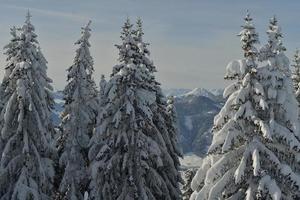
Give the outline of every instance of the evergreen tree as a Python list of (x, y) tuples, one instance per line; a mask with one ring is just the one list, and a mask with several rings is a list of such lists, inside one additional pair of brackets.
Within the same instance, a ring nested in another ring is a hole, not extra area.
[(293, 83), (296, 96), (296, 97), (299, 103), (300, 101), (300, 53), (298, 49), (297, 49), (294, 56), (293, 63), (294, 70), (292, 76)]
[(43, 118), (46, 124), (45, 123), (46, 128), (50, 131), (52, 136), (55, 134), (53, 125), (51, 117), (54, 106), (53, 89), (52, 84), (51, 86), (52, 80), (47, 75), (47, 61), (44, 56), (42, 52), (39, 44), (37, 40), (37, 36), (34, 32), (35, 28), (31, 23), (31, 15), (29, 11), (28, 12), (26, 18), (25, 24), (20, 29), (19, 27), (21, 41), (24, 41), (23, 45), (26, 46), (32, 47), (32, 52), (21, 52), (27, 54), (28, 60), (32, 64), (35, 69), (35, 73), (34, 78), (36, 82), (39, 82), (39, 85), (35, 85), (36, 89), (37, 87), (38, 95), (44, 100), (40, 101), (44, 111), (43, 114)]
[[(148, 45), (149, 47), (149, 43), (144, 42), (143, 39), (144, 32), (143, 31), (143, 26), (141, 18), (138, 18), (137, 22), (136, 23), (136, 28), (137, 29), (133, 30), (134, 38), (137, 44), (138, 52), (137, 59), (136, 57), (136, 62), (139, 64), (144, 64), (151, 73), (156, 72), (156, 68), (154, 65), (153, 61), (150, 60), (149, 55), (150, 57), (150, 52), (147, 47)], [(157, 82), (156, 81), (157, 90), (161, 89), (160, 88), (159, 85), (161, 85)], [(154, 79), (153, 81), (155, 81)]]
[(257, 41), (257, 35), (251, 17), (247, 14), (241, 35), (242, 47), (244, 51), (244, 59), (231, 62), (227, 67), (227, 73), (225, 77), (236, 79), (237, 80), (225, 89), (224, 94), (228, 99), (224, 106), (214, 120), (213, 141), (209, 149), (209, 154), (196, 174), (192, 182), (193, 193), (190, 199), (243, 199), (252, 200), (257, 199), (290, 200), (300, 198), (299, 156), (300, 148), (300, 143), (296, 135), (298, 110), (296, 101), (293, 95), (288, 67), (289, 62), (283, 52), (281, 41), (277, 38), (279, 28), (275, 19), (271, 20), (268, 32), (269, 40), (267, 45), (262, 48), (259, 57), (262, 61), (267, 60), (267, 65), (258, 67), (257, 59), (258, 53), (254, 45)]
[[(18, 47), (19, 37), (17, 34), (16, 27), (14, 27), (10, 29), (11, 31), (10, 33), (12, 37), (9, 44), (8, 44), (4, 47), (5, 51), (5, 53), (4, 53), (7, 57), (8, 64), (7, 62), (5, 69), (5, 73), (2, 81), (0, 87), (0, 116), (3, 118), (5, 110), (3, 110), (3, 108), (8, 100), (11, 94), (11, 90), (10, 92), (9, 89), (8, 85), (10, 81), (9, 82), (9, 77), (11, 73), (13, 68), (14, 68), (14, 64), (11, 62), (9, 62), (11, 58), (15, 56), (16, 52), (17, 52), (16, 49)], [(1, 136), (0, 138), (0, 155), (2, 155), (2, 151), (4, 147), (4, 142)], [(3, 122), (0, 122), (0, 129), (3, 125)]]
[(185, 182), (182, 188), (183, 192), (183, 200), (189, 200), (193, 192), (193, 190), (191, 188), (191, 183), (197, 171), (195, 168), (190, 168), (192, 169), (187, 169), (184, 173), (184, 178)]
[(63, 199), (72, 200), (82, 200), (87, 187), (89, 178), (87, 172), (88, 161), (87, 157), (89, 140), (92, 135), (93, 129), (96, 119), (96, 109), (98, 106), (98, 98), (95, 83), (92, 77), (93, 71), (93, 60), (89, 52), (90, 45), (89, 41), (90, 35), (90, 21), (86, 26), (82, 28), (82, 36), (75, 44), (79, 46), (77, 50), (73, 65), (68, 68), (68, 74), (67, 79), (68, 83), (63, 92), (65, 101), (64, 110), (62, 113), (62, 122), (61, 126), (62, 130), (62, 135), (59, 141), (59, 149), (61, 152), (59, 163), (63, 173), (59, 186), (59, 190)]
[(5, 53), (4, 53), (7, 57), (7, 59), (6, 59), (8, 62), (6, 65), (5, 70), (5, 74), (1, 83), (0, 88), (0, 98), (1, 102), (0, 107), (0, 111), (2, 111), (2, 109), (4, 106), (5, 102), (7, 102), (7, 98), (9, 98), (9, 91), (5, 91), (9, 82), (9, 76), (11, 73), (14, 66), (13, 63), (9, 63), (10, 59), (15, 56), (16, 52), (17, 52), (16, 48), (18, 47), (18, 42), (19, 44), (20, 38), (18, 34), (17, 36), (17, 29), (14, 25), (14, 27), (9, 30), (11, 30), (10, 33), (12, 37), (9, 44), (8, 44), (3, 48), (5, 49)]
[(182, 152), (178, 144), (178, 128), (177, 115), (174, 103), (176, 103), (173, 101), (175, 101), (173, 96), (169, 96), (167, 100), (167, 114), (168, 114), (165, 118), (167, 129), (170, 139), (170, 154), (175, 162), (177, 168), (178, 170), (180, 165), (179, 158), (179, 157), (183, 157)]
[[(141, 62), (141, 52), (137, 41), (135, 37), (135, 31), (128, 18), (123, 27), (121, 35), (122, 45), (116, 45), (119, 50), (119, 64), (114, 67), (112, 75), (105, 88), (105, 102), (103, 111), (98, 115), (98, 122), (95, 133), (91, 140), (89, 155), (91, 162), (91, 168), (92, 180), (90, 184), (90, 196), (92, 199), (121, 200), (138, 199), (142, 200), (147, 199), (165, 199), (167, 200), (180, 199), (180, 192), (178, 184), (178, 172), (174, 161), (169, 153), (165, 138), (169, 137), (168, 132), (161, 132), (160, 128), (154, 120), (159, 108), (157, 104), (157, 83), (152, 72), (146, 65)], [(166, 103), (163, 109), (166, 115)], [(161, 123), (165, 124), (163, 117)]]
[(176, 170), (171, 173), (168, 173), (161, 175), (171, 180), (172, 185), (169, 185), (170, 190), (173, 190), (175, 185), (177, 192), (179, 189), (178, 182), (184, 183), (179, 172), (180, 164), (179, 159), (182, 155), (182, 152), (178, 144), (178, 138), (177, 119), (174, 103), (174, 98), (170, 97), (167, 104), (165, 96), (164, 96), (159, 83), (155, 80), (154, 73), (157, 71), (154, 65), (153, 61), (150, 60), (150, 52), (147, 47), (150, 44), (143, 41), (143, 36), (144, 34), (142, 26), (142, 21), (139, 17), (136, 24), (136, 30), (133, 31), (135, 41), (136, 41), (138, 49), (138, 53), (136, 59), (137, 64), (142, 65), (146, 67), (150, 73), (149, 81), (151, 82), (152, 88), (155, 92), (156, 96), (156, 106), (152, 106), (153, 114), (153, 121), (156, 125), (163, 138), (167, 148), (168, 152), (171, 157), (165, 159), (170, 159), (169, 162), (174, 164)]
[(282, 41), (281, 40), (283, 36), (281, 32), (281, 28), (282, 27), (278, 26), (278, 22), (275, 16), (270, 19), (269, 25), (269, 29), (267, 31), (268, 39), (268, 43), (265, 45), (260, 49), (259, 60), (262, 61), (268, 61), (268, 64), (272, 66), (277, 66), (277, 68), (287, 75), (290, 75), (289, 65), (289, 61), (287, 57), (285, 56), (284, 51), (286, 51), (286, 49), (283, 45)]
[(53, 179), (54, 175), (53, 160), (57, 154), (52, 144), (52, 125), (49, 116), (52, 106), (51, 88), (50, 84), (51, 80), (47, 77), (45, 60), (42, 60), (42, 53), (40, 52), (37, 40), (37, 36), (34, 32), (34, 28), (30, 21), (30, 15), (28, 11), (25, 23), (19, 30), (21, 34), (17, 34), (15, 27), (11, 33), (13, 37), (10, 44), (6, 46), (7, 64), (5, 76), (1, 86), (4, 87), (4, 95), (1, 95), (1, 100), (3, 107), (0, 118), (1, 126), (1, 137), (4, 142), (3, 151), (1, 155), (0, 166), (0, 199), (7, 200), (29, 200), (50, 199), (53, 191)]

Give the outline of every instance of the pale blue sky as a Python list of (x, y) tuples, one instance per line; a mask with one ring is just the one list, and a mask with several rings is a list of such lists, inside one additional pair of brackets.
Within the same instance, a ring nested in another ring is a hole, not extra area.
[[(0, 47), (4, 46), (10, 40), (9, 28), (14, 25), (22, 25), (28, 8), (33, 16), (32, 22), (35, 26), (39, 41), (43, 51), (49, 63), (49, 76), (54, 80), (54, 84), (57, 89), (61, 89), (65, 86), (66, 74), (66, 68), (72, 64), (75, 49), (74, 42), (80, 37), (80, 28), (91, 18), (92, 22), (91, 52), (95, 62), (95, 78), (97, 82), (102, 73), (109, 77), (111, 69), (117, 62), (117, 51), (114, 45), (120, 42), (119, 37), (120, 29), (127, 15), (134, 21), (138, 16), (144, 20), (145, 40), (150, 43), (151, 56), (158, 69), (156, 76), (165, 88), (192, 88), (196, 87), (215, 88), (224, 88), (223, 74), (227, 63), (232, 59), (240, 58), (241, 54), (239, 39), (236, 35), (240, 30), (242, 19), (247, 9), (251, 11), (262, 45), (266, 41), (265, 33), (269, 18), (275, 14), (283, 28), (284, 38), (284, 43), (288, 50), (286, 54), (290, 57), (295, 49), (300, 46), (300, 1), (294, 0), (287, 1), (273, 0), (256, 0), (252, 1), (234, 0), (151, 0), (0, 0)], [(5, 61), (2, 48), (0, 48), (0, 77), (2, 77)]]

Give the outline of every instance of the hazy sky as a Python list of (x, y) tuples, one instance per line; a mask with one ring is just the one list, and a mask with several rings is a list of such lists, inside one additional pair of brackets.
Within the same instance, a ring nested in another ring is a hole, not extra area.
[[(285, 1), (279, 0), (255, 0), (249, 1), (233, 0), (115, 0), (0, 0), (0, 47), (8, 43), (10, 38), (9, 27), (22, 25), (25, 20), (26, 12), (28, 8), (33, 16), (32, 22), (35, 26), (39, 41), (44, 54), (48, 61), (48, 74), (54, 81), (55, 88), (60, 89), (64, 88), (66, 77), (66, 68), (71, 65), (75, 54), (74, 42), (80, 37), (80, 29), (90, 18), (92, 22), (91, 52), (95, 62), (95, 81), (99, 81), (100, 74), (104, 74), (108, 77), (112, 68), (117, 62), (118, 53), (114, 45), (120, 43), (119, 34), (124, 21), (128, 15), (134, 22), (137, 17), (141, 17), (144, 22), (145, 41), (150, 43), (151, 57), (158, 69), (156, 75), (164, 88), (192, 88), (196, 87), (215, 88), (223, 88), (227, 83), (223, 81), (224, 70), (230, 60), (240, 58), (241, 54), (239, 39), (236, 35), (240, 30), (246, 10), (249, 8), (260, 36), (260, 40), (263, 45), (266, 41), (265, 32), (268, 24), (269, 18), (275, 14), (278, 18), (284, 32), (284, 43), (288, 50), (287, 55), (291, 57), (295, 49), (300, 46), (300, 1), (294, 0)], [(0, 77), (4, 74), (5, 60), (2, 48), (0, 48)]]

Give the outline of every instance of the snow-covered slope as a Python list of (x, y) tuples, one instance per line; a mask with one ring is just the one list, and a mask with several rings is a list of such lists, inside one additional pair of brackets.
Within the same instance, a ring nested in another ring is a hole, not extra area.
[(192, 153), (188, 153), (190, 154), (185, 154), (183, 158), (180, 159), (180, 161), (182, 169), (195, 168), (199, 168), (201, 166), (202, 162), (202, 158)]
[(183, 93), (180, 95), (175, 96), (179, 98), (184, 98), (191, 99), (200, 97), (200, 96), (209, 98), (210, 99), (213, 101), (214, 101), (218, 102), (223, 100), (222, 93), (223, 95), (223, 89), (210, 89), (200, 88), (196, 88), (194, 89), (189, 91), (185, 93)]

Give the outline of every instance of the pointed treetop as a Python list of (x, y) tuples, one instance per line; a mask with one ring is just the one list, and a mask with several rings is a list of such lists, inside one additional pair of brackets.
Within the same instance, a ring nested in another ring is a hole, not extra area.
[(90, 45), (89, 41), (88, 41), (91, 35), (90, 30), (91, 32), (90, 23), (91, 25), (91, 20), (89, 20), (87, 24), (85, 26), (81, 27), (81, 38), (74, 43), (77, 44), (78, 44), (90, 46)]
[(20, 28), (22, 31), (28, 33), (30, 32), (32, 33), (28, 35), (29, 34), (25, 34), (26, 36), (24, 37), (28, 37), (28, 40), (32, 40), (30, 39), (37, 36), (31, 32), (33, 32), (34, 32), (34, 28), (35, 29), (33, 25), (31, 23), (31, 19), (32, 15), (31, 15), (29, 10), (28, 9), (26, 16), (25, 24), (24, 24), (22, 28)]
[(26, 19), (25, 23), (28, 24), (30, 24), (32, 15), (31, 15), (29, 10), (28, 10), (26, 15)]
[(282, 37), (281, 30), (281, 29), (278, 24), (278, 21), (275, 15), (274, 16), (270, 18), (269, 23), (269, 30), (267, 31), (268, 35), (270, 32), (274, 32), (276, 34), (274, 35), (276, 38), (281, 37)]
[[(132, 33), (132, 29), (131, 31), (133, 25), (132, 25), (128, 16), (127, 16), (126, 20), (122, 28), (122, 35), (126, 36), (125, 37), (130, 35)], [(121, 37), (122, 39), (122, 36)]]
[(143, 29), (143, 23), (141, 18), (139, 16), (136, 23), (136, 27), (137, 31), (136, 29), (137, 33), (136, 31), (137, 36), (141, 38), (144, 34)]
[(17, 35), (17, 29), (14, 25), (13, 27), (9, 29), (12, 30), (10, 32), (13, 37), (16, 37)]
[(126, 19), (125, 24), (128, 23), (126, 24), (130, 24), (130, 20), (129, 15), (126, 15)]
[(247, 9), (246, 14), (246, 16), (244, 18), (245, 24), (241, 27), (245, 28), (250, 29), (255, 29), (252, 23), (253, 18), (251, 16), (249, 11)]
[(244, 18), (245, 21), (251, 22), (253, 19), (251, 18), (249, 10), (247, 8), (246, 12), (246, 16)]
[(272, 51), (276, 52), (279, 51), (279, 52), (286, 51), (286, 49), (283, 45), (281, 39), (282, 37), (283, 39), (283, 35), (281, 31), (281, 27), (278, 25), (278, 21), (275, 15), (270, 19), (269, 24), (269, 30), (268, 28), (267, 32), (269, 39), (268, 43), (269, 42), (272, 48)]
[(294, 60), (294, 64), (291, 65), (294, 66), (296, 68), (300, 68), (300, 53), (298, 47), (295, 52), (293, 62)]
[(82, 29), (85, 31), (91, 31), (90, 25), (92, 21), (90, 19), (84, 28), (83, 26)]
[(278, 22), (275, 14), (270, 20), (270, 24), (273, 25), (277, 25), (277, 21)]
[(129, 17), (127, 15), (126, 20), (123, 27), (132, 27), (132, 25)]
[(244, 17), (244, 21), (245, 21), (244, 25), (240, 26), (242, 27), (242, 31), (237, 35), (240, 36), (240, 40), (242, 44), (242, 48), (244, 51), (244, 57), (254, 59), (257, 55), (257, 50), (255, 46), (255, 44), (259, 43), (258, 37), (258, 33), (256, 32), (255, 27), (252, 23), (252, 19), (253, 20), (250, 16), (250, 14), (248, 10), (247, 11), (246, 17)]
[(140, 24), (141, 27), (143, 22), (142, 20), (140, 16), (139, 18), (138, 16), (137, 21), (138, 26)]
[(241, 26), (242, 28), (250, 30), (255, 29), (254, 25), (252, 23), (253, 18), (250, 16), (250, 13), (248, 9), (246, 12), (246, 16), (244, 17), (244, 21), (245, 21), (244, 25)]
[(274, 16), (270, 18), (269, 23), (269, 31), (268, 29), (267, 33), (273, 32), (276, 33), (276, 37), (282, 37), (281, 30), (280, 26), (278, 25), (278, 21), (275, 15)]

